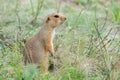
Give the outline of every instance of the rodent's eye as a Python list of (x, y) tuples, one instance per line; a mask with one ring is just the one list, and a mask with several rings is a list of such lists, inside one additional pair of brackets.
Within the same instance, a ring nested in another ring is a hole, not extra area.
[(53, 16), (56, 18), (59, 18), (59, 16), (57, 15)]

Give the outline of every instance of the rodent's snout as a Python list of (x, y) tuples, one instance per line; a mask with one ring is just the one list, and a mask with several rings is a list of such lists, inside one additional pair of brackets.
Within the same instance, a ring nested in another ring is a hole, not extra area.
[(66, 17), (63, 19), (66, 20)]

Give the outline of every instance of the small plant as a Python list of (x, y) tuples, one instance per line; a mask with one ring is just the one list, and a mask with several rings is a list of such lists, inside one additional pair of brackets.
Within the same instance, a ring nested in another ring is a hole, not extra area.
[(38, 0), (38, 3), (36, 8), (36, 12), (35, 13), (33, 5), (32, 0), (30, 0), (32, 12), (33, 17), (34, 17), (31, 23), (34, 24), (36, 23), (38, 16), (40, 14), (41, 8), (42, 10), (44, 0)]
[(84, 5), (84, 4), (88, 4), (91, 3), (91, 0), (77, 0), (77, 2), (78, 2)]
[(67, 68), (63, 68), (60, 73), (61, 76), (58, 77), (59, 80), (83, 80), (84, 79), (84, 75), (83, 72), (74, 67), (65, 67)]
[(23, 75), (22, 75), (24, 79), (25, 80), (31, 80), (35, 79), (35, 77), (39, 74), (40, 74), (38, 69), (35, 67), (37, 66), (30, 65), (26, 66), (23, 70), (25, 71), (23, 71)]
[(112, 6), (111, 5), (112, 9), (113, 16), (115, 20), (119, 25), (120, 23), (120, 6), (116, 5), (116, 3), (115, 2), (111, 2)]

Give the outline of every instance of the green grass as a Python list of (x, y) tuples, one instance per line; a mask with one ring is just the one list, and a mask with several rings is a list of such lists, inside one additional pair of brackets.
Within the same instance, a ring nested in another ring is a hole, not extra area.
[[(120, 32), (119, 30), (120, 26), (119, 27), (120, 20), (120, 1), (110, 0), (112, 1), (102, 0), (61, 0), (61, 3), (59, 3), (59, 0), (54, 1), (54, 0), (40, 0), (1, 0), (0, 3), (0, 80), (22, 80), (24, 77), (24, 80), (80, 80), (120, 80), (120, 36), (119, 38)], [(42, 25), (43, 25), (43, 21), (44, 19), (47, 15), (57, 11), (60, 10), (59, 12), (63, 14), (67, 17), (67, 21), (60, 27), (56, 30), (56, 35), (54, 41), (54, 46), (56, 51), (55, 66), (55, 70), (46, 74), (42, 74), (40, 70), (34, 65), (29, 65), (25, 66), (23, 60), (23, 50), (24, 44), (23, 40), (29, 38), (38, 32)]]

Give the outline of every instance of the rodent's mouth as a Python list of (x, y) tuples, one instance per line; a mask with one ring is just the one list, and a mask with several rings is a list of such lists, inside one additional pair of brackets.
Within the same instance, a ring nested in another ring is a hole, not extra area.
[(61, 22), (59, 23), (62, 24), (65, 22), (63, 21)]

